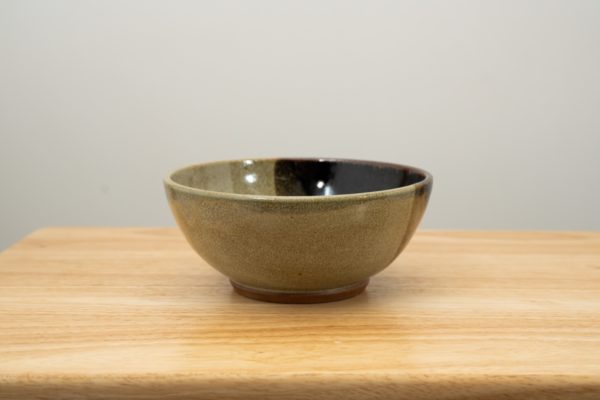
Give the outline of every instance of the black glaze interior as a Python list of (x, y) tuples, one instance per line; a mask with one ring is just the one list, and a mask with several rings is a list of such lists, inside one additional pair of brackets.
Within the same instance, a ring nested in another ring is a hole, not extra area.
[(282, 159), (276, 161), (274, 170), (276, 194), (280, 196), (314, 196), (352, 194), (392, 189), (410, 185), (424, 180), (426, 176), (420, 171), (410, 168), (381, 163), (337, 160), (292, 160)]

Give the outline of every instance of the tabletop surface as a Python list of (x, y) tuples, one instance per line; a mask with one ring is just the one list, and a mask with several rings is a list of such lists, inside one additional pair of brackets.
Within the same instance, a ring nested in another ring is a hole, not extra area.
[(51, 228), (39, 230), (0, 254), (0, 398), (155, 399), (386, 399), (539, 399), (600, 399), (600, 232), (496, 232), (418, 231), (404, 253), (388, 268), (372, 279), (366, 293), (352, 299), (334, 303), (310, 305), (286, 305), (257, 302), (234, 294), (227, 280), (196, 255), (175, 228)]

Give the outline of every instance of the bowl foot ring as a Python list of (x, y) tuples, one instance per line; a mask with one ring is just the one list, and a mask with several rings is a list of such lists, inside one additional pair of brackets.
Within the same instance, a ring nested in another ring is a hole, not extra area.
[(292, 292), (264, 289), (257, 288), (238, 283), (232, 280), (230, 282), (236, 292), (241, 295), (256, 300), (278, 303), (303, 304), (332, 302), (347, 299), (355, 296), (363, 292), (369, 283), (369, 279), (350, 285), (338, 288), (322, 290), (301, 292)]

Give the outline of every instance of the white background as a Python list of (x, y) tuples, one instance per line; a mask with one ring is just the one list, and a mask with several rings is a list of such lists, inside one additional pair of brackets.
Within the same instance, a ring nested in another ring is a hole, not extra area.
[(600, 221), (600, 1), (284, 1), (12, 1), (0, 0), (0, 249), (7, 246), (34, 229), (50, 225), (173, 225), (160, 180), (168, 171), (185, 164), (211, 160), (265, 156), (319, 156), (360, 158), (414, 164), (435, 174), (434, 190), (423, 228), (598, 230)]

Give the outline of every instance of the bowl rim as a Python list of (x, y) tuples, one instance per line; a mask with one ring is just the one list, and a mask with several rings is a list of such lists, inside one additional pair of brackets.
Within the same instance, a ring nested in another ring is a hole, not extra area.
[[(385, 197), (393, 195), (408, 193), (431, 185), (433, 181), (433, 177), (430, 173), (423, 169), (404, 164), (347, 158), (329, 157), (258, 157), (256, 158), (245, 158), (213, 161), (190, 164), (181, 167), (171, 171), (163, 180), (164, 185), (187, 193), (214, 198), (274, 202), (296, 202), (335, 201), (379, 197)], [(418, 173), (423, 174), (425, 178), (418, 182), (404, 186), (390, 189), (344, 194), (308, 196), (288, 196), (245, 194), (215, 191), (191, 187), (175, 182), (172, 178), (173, 175), (183, 170), (191, 168), (248, 161), (275, 161), (279, 160), (300, 161), (335, 162), (341, 162), (363, 164), (368, 164), (381, 167), (400, 168), (410, 169)]]

